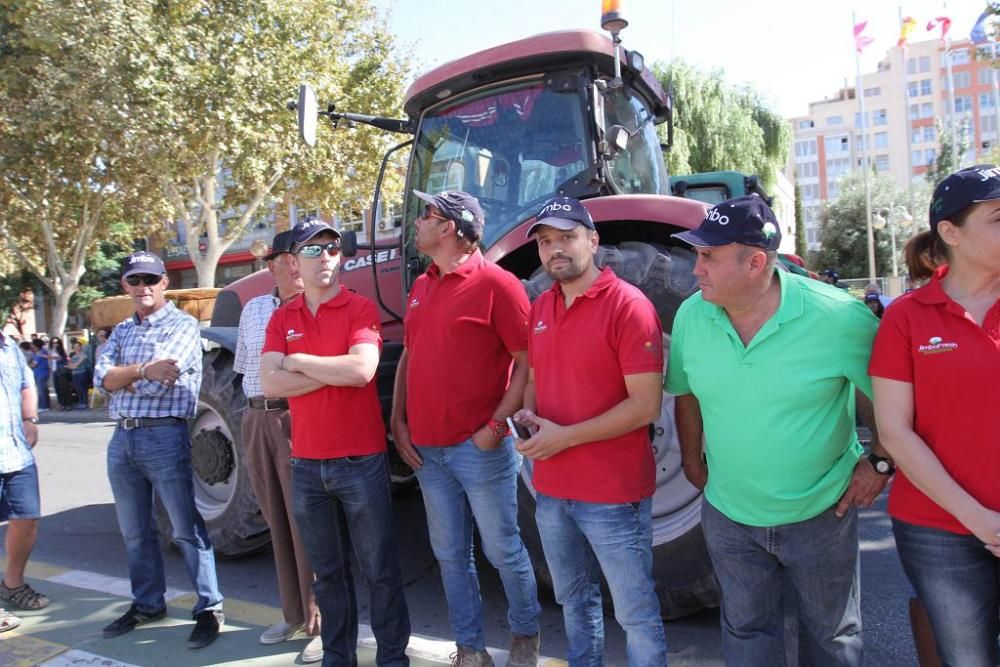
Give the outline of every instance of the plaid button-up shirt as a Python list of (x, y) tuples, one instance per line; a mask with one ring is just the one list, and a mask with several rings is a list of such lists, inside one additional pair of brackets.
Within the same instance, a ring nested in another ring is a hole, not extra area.
[(202, 375), (202, 351), (197, 321), (168, 301), (164, 306), (141, 321), (135, 314), (114, 328), (96, 364), (93, 386), (102, 388), (105, 375), (112, 367), (123, 366), (169, 358), (176, 360), (181, 373), (176, 383), (169, 386), (150, 380), (137, 380), (131, 385), (135, 392), (130, 392), (125, 388), (112, 392), (109, 408), (110, 417), (117, 420), (128, 417), (168, 417), (190, 418), (195, 416)]
[(12, 473), (26, 468), (35, 461), (23, 430), (21, 393), (23, 389), (34, 386), (34, 378), (22, 352), (11, 338), (0, 334), (0, 474)]
[(257, 296), (246, 303), (240, 317), (237, 344), (234, 362), (234, 371), (243, 374), (242, 387), (247, 398), (263, 395), (260, 379), (260, 359), (265, 337), (266, 328), (273, 312), (280, 306), (280, 299), (272, 294)]

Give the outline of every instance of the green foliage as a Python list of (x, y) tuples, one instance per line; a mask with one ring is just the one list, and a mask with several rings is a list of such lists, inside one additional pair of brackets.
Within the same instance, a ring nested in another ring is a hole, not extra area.
[(806, 235), (806, 227), (802, 209), (800, 188), (797, 183), (794, 187), (794, 215), (796, 222), (796, 234), (794, 250), (795, 254), (806, 260), (808, 252), (808, 247)]
[(724, 170), (732, 170), (759, 175), (766, 190), (773, 190), (776, 175), (785, 165), (791, 141), (791, 130), (787, 122), (769, 106), (758, 92), (749, 86), (728, 84), (721, 70), (705, 72), (678, 59), (668, 64), (656, 64), (653, 71), (666, 89), (673, 88), (674, 114), (674, 144), (667, 156), (668, 170), (674, 175)]
[[(839, 182), (839, 196), (824, 206), (821, 221), (821, 235), (822, 249), (817, 253), (811, 253), (811, 268), (818, 270), (835, 268), (843, 278), (857, 278), (868, 277), (867, 233), (865, 210), (864, 176), (862, 172), (856, 171), (843, 176)], [(871, 173), (870, 182), (872, 215), (885, 214), (890, 206), (908, 205), (909, 193), (905, 188), (898, 188), (890, 177)], [(926, 185), (917, 188), (915, 195), (915, 211), (911, 211), (913, 221), (909, 227), (897, 226), (896, 232), (898, 260), (902, 268), (901, 253), (906, 241), (913, 232), (927, 227), (927, 213), (931, 190)], [(875, 230), (876, 273), (881, 276), (892, 275), (891, 229), (887, 226), (881, 230)]]
[[(971, 136), (970, 118), (963, 118), (954, 132), (956, 141), (953, 141), (952, 126), (951, 121), (946, 124), (939, 120), (935, 123), (939, 140), (939, 146), (935, 160), (926, 173), (926, 179), (932, 184), (936, 184), (950, 174), (962, 167), (961, 161), (970, 146)], [(954, 159), (956, 151), (952, 148), (957, 144), (958, 163)]]

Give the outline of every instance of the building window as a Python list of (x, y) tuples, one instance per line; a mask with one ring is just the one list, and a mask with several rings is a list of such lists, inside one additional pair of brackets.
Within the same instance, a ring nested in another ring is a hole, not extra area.
[(956, 113), (964, 113), (972, 111), (972, 96), (960, 96), (955, 98), (954, 103), (954, 108)]
[[(951, 51), (951, 65), (962, 65), (970, 63), (970, 53), (968, 49), (960, 49)], [(947, 53), (942, 53), (941, 60), (942, 67), (947, 67)]]
[(806, 227), (806, 235), (807, 243), (811, 245), (820, 243), (820, 229), (816, 227)]
[(993, 93), (981, 93), (979, 97), (979, 104), (980, 110), (994, 109), (996, 105), (996, 100)]
[(828, 200), (836, 199), (839, 194), (839, 187), (837, 181), (828, 181), (827, 186)]
[(920, 95), (928, 95), (932, 94), (932, 86), (931, 88), (932, 80), (930, 79), (924, 79), (920, 81)]
[(798, 129), (809, 129), (814, 127), (814, 121), (811, 119), (802, 120), (798, 121)]
[(932, 126), (925, 126), (923, 129), (923, 140), (926, 142), (932, 142), (936, 141), (937, 137), (936, 138), (937, 132), (936, 127)]
[(866, 88), (863, 93), (864, 97), (870, 97), (879, 96), (881, 93), (881, 87), (873, 87), (871, 88)]
[(795, 164), (795, 174), (797, 179), (810, 178), (816, 177), (818, 174), (818, 163), (814, 161), (807, 162), (800, 162)]
[(910, 141), (912, 145), (913, 144), (921, 142), (921, 137), (922, 135), (921, 128), (911, 128), (911, 137)]
[[(854, 123), (856, 129), (862, 129), (862, 117), (860, 113), (856, 111), (855, 115), (855, 119)], [(866, 112), (865, 116), (865, 120), (867, 121), (868, 115)]]
[(910, 81), (907, 85), (907, 97), (916, 97), (919, 93), (919, 85), (917, 81)]
[(888, 148), (888, 132), (879, 132), (874, 134), (874, 144), (875, 148)]
[(799, 140), (794, 143), (794, 153), (795, 157), (804, 157), (817, 154), (817, 144), (816, 139), (808, 139), (806, 140)]
[(927, 73), (931, 71), (931, 56), (920, 56), (919, 59), (918, 71), (921, 73)]
[(884, 154), (880, 155), (877, 155), (875, 161), (875, 166), (877, 171), (888, 171), (890, 167), (889, 166), (889, 156)]
[[(952, 74), (953, 88), (956, 90), (971, 87), (971, 72), (967, 71), (955, 72)], [(948, 80), (947, 73), (941, 77), (942, 88), (946, 90), (948, 89)]]
[(838, 136), (826, 137), (824, 141), (826, 154), (830, 155), (838, 153), (846, 153), (850, 150), (848, 135), (836, 135)]
[(911, 104), (909, 107), (910, 120), (916, 120), (924, 118), (929, 118), (933, 117), (933, 103), (922, 103), (920, 104)]
[(980, 115), (980, 129), (982, 134), (995, 134), (997, 130), (997, 118), (995, 114)]
[(827, 126), (839, 125), (843, 125), (843, 117), (840, 115), (831, 116), (827, 117), (826, 122)]
[(814, 201), (820, 199), (820, 190), (818, 184), (805, 184), (800, 186), (800, 191), (803, 201)]
[(979, 85), (988, 85), (992, 84), (993, 79), (993, 75), (994, 69), (987, 67), (980, 67), (978, 71), (977, 79)]
[(884, 109), (880, 109), (873, 112), (873, 117), (874, 125), (887, 125), (887, 111)]

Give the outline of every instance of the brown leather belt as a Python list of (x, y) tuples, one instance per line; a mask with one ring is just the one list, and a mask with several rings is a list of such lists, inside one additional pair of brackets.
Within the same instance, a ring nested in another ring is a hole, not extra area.
[(288, 402), (286, 398), (267, 398), (260, 396), (262, 397), (252, 397), (248, 399), (250, 408), (264, 409), (265, 411), (282, 410), (288, 409)]
[(146, 417), (130, 418), (123, 418), (118, 421), (118, 425), (125, 430), (131, 430), (137, 428), (152, 427), (168, 425), (174, 423), (186, 423), (188, 420), (179, 417), (167, 416), (169, 417), (152, 418)]

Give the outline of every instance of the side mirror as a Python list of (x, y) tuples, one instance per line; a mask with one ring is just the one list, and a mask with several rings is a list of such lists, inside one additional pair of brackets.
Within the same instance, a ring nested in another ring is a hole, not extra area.
[(628, 146), (628, 142), (632, 134), (623, 126), (619, 125), (613, 125), (606, 131), (606, 136), (609, 146), (612, 150), (612, 154), (626, 150)]
[(318, 105), (315, 91), (310, 84), (302, 84), (299, 89), (297, 106), (299, 135), (301, 140), (307, 145), (311, 147), (315, 145), (318, 114)]
[(357, 255), (358, 246), (356, 232), (352, 231), (343, 231), (340, 236), (341, 246), (341, 254), (346, 257), (353, 257)]

